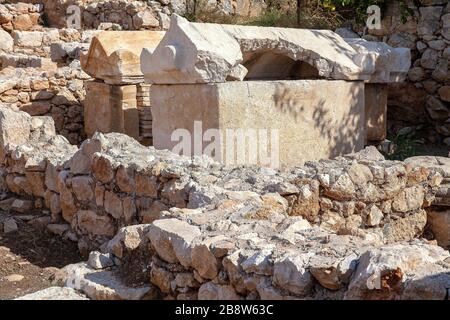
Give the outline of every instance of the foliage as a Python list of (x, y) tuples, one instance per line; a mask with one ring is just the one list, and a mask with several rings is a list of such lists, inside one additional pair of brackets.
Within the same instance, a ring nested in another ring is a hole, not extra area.
[(326, 29), (332, 29), (340, 26), (343, 20), (338, 13), (324, 8), (320, 0), (302, 0), (303, 4), (301, 8), (300, 19), (299, 25), (296, 10), (297, 0), (270, 0), (266, 1), (267, 7), (258, 17), (239, 17), (225, 14), (220, 8), (209, 5), (207, 0), (190, 0), (187, 11), (184, 15), (189, 21), (198, 22), (206, 22), (230, 24), (253, 25), (257, 26), (303, 28)]
[(207, 0), (188, 0), (187, 5), (187, 9), (184, 15), (185, 18), (192, 22), (214, 23), (229, 24), (236, 24), (239, 22), (239, 18), (232, 15), (228, 15), (221, 11), (219, 7), (210, 5)]
[(409, 134), (404, 134), (400, 133), (391, 139), (394, 146), (394, 153), (386, 155), (386, 159), (393, 160), (398, 160), (402, 161), (410, 157), (416, 156), (422, 154), (421, 149), (421, 141), (414, 139), (414, 136)]
[[(240, 17), (224, 13), (218, 6), (212, 6), (208, 0), (188, 0), (187, 10), (184, 15), (188, 20), (196, 22), (203, 22), (265, 26), (302, 28), (325, 29), (334, 29), (341, 26), (345, 20), (352, 20), (358, 23), (364, 23), (367, 19), (367, 8), (372, 5), (376, 5), (380, 6), (382, 11), (389, 0), (300, 0), (300, 17), (297, 16), (297, 0), (266, 0), (267, 9), (262, 12), (258, 17)], [(411, 15), (411, 10), (406, 4), (406, 0), (400, 0), (402, 18), (405, 22), (407, 16)]]
[(275, 8), (269, 8), (263, 12), (260, 16), (254, 18), (247, 21), (243, 21), (242, 24), (249, 25), (263, 26), (270, 27), (276, 26), (279, 27), (289, 27), (296, 26), (296, 15), (284, 13), (282, 10)]
[(334, 11), (342, 11), (349, 10), (355, 13), (356, 21), (360, 23), (365, 21), (367, 18), (367, 8), (372, 5), (379, 5), (383, 10), (384, 4), (385, 6), (387, 0), (322, 0), (322, 5), (329, 10)]

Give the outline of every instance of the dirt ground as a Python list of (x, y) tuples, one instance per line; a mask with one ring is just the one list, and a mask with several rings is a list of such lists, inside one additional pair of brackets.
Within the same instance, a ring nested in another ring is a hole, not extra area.
[(51, 280), (55, 271), (69, 264), (78, 262), (83, 260), (78, 251), (77, 245), (70, 241), (65, 241), (42, 230), (39, 230), (25, 222), (17, 219), (18, 231), (5, 234), (0, 228), (0, 300), (11, 299), (52, 286)]

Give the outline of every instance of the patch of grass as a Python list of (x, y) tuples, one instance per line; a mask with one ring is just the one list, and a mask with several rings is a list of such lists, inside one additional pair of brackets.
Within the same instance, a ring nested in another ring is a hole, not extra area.
[(414, 139), (406, 135), (397, 135), (391, 140), (394, 145), (394, 152), (390, 154), (385, 154), (386, 159), (393, 160), (398, 160), (402, 161), (410, 157), (416, 156), (421, 154), (420, 149), (420, 145), (421, 147), (420, 141)]

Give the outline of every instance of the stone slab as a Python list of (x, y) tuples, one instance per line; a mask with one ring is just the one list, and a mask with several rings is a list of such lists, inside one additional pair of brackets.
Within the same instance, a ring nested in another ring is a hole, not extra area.
[(109, 85), (101, 82), (91, 81), (85, 81), (86, 95), (84, 106), (85, 133), (90, 137), (96, 132), (108, 133), (113, 132), (124, 133), (134, 138), (139, 138), (139, 113), (137, 108), (136, 95), (136, 85)]
[(63, 287), (51, 287), (39, 291), (34, 293), (29, 294), (15, 299), (16, 300), (89, 300), (87, 297), (79, 293), (75, 290), (71, 288)]
[(367, 142), (379, 142), (385, 140), (387, 136), (387, 108), (388, 88), (386, 84), (365, 83), (365, 106), (366, 126)]
[(433, 234), (439, 245), (445, 249), (450, 250), (450, 210), (437, 210), (436, 208), (432, 208), (427, 211), (427, 225)]

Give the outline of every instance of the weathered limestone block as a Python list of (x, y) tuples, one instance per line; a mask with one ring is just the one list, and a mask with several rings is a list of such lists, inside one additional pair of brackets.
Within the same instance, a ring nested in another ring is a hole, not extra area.
[(23, 112), (17, 112), (6, 107), (1, 106), (0, 111), (0, 159), (5, 155), (5, 147), (9, 144), (19, 145), (23, 144), (27, 142), (30, 136), (31, 130), (31, 117), (27, 113)]
[(215, 284), (212, 282), (208, 282), (199, 287), (198, 298), (200, 300), (239, 300), (240, 298), (234, 290), (232, 286), (226, 285), (228, 286)]
[(17, 300), (90, 300), (83, 295), (79, 293), (75, 290), (71, 288), (66, 287), (60, 288), (62, 287), (51, 287), (14, 299)]
[(236, 70), (241, 69), (236, 80), (241, 80), (246, 76), (245, 67), (248, 71), (247, 77), (253, 79), (284, 79), (289, 78), (300, 79), (311, 76), (328, 78), (340, 80), (367, 80), (374, 69), (373, 59), (364, 59), (365, 53), (361, 55), (348, 44), (338, 35), (331, 31), (298, 29), (274, 28), (197, 23), (191, 23), (179, 16), (172, 15), (170, 28), (156, 49), (144, 49), (141, 56), (142, 71), (147, 82), (161, 84), (188, 83), (207, 83), (224, 82), (229, 78), (235, 78)]
[(400, 82), (404, 81), (411, 66), (411, 56), (410, 49), (406, 48), (394, 48), (383, 42), (366, 41), (366, 40), (358, 38), (350, 38), (344, 40), (351, 46), (365, 59), (374, 59), (375, 71), (372, 73), (368, 82), (373, 83), (385, 83)]
[(189, 225), (188, 223), (175, 219), (164, 219), (153, 222), (148, 233), (149, 238), (153, 247), (162, 259), (170, 263), (180, 263), (186, 267), (190, 267), (192, 262), (191, 253), (191, 242), (197, 237), (201, 235), (201, 233), (198, 227)]
[(431, 231), (436, 239), (438, 244), (445, 249), (450, 250), (450, 210), (439, 210), (436, 208), (432, 208), (427, 211), (427, 218), (428, 216), (427, 223), (428, 227)]
[(120, 278), (113, 271), (105, 270), (95, 270), (91, 268), (85, 263), (80, 263), (78, 264), (69, 265), (59, 271), (58, 276), (65, 286), (81, 291), (89, 298), (95, 300), (140, 300), (146, 298), (155, 298), (154, 287), (151, 285), (147, 285), (139, 287), (129, 287), (123, 284)]
[(143, 77), (140, 66), (140, 55), (143, 48), (150, 48), (149, 51), (156, 47), (166, 32), (158, 31), (141, 31), (137, 32), (121, 31), (109, 31), (103, 32), (93, 37), (88, 53), (81, 55), (81, 64), (84, 71), (95, 78), (103, 80), (109, 84), (126, 84), (142, 82)]
[(14, 40), (14, 44), (17, 46), (26, 47), (38, 47), (42, 46), (43, 39), (44, 33), (39, 31), (14, 31), (12, 34)]
[[(187, 144), (188, 150), (183, 149), (185, 155), (200, 154), (213, 144), (204, 139), (201, 148), (194, 147), (194, 137), (197, 133), (196, 143), (202, 140), (202, 135), (209, 129), (217, 129), (223, 136), (215, 140), (215, 159), (228, 165), (250, 163), (266, 166), (279, 164), (284, 167), (304, 164), (304, 161), (323, 158), (331, 158), (363, 149), (365, 137), (364, 100), (363, 82), (298, 80), (300, 81), (273, 81), (231, 82), (220, 84), (172, 85), (151, 85), (151, 102), (153, 110), (153, 136), (155, 148), (172, 150), (176, 153), (180, 152), (180, 144)], [(243, 144), (233, 144), (232, 135), (240, 135), (236, 128), (242, 128), (242, 135), (251, 134), (251, 130), (261, 135), (258, 141), (252, 140), (252, 147), (259, 147), (260, 155), (250, 149), (238, 150)], [(272, 141), (271, 149), (263, 140)], [(186, 129), (188, 132), (173, 132), (177, 129)], [(226, 129), (231, 130), (227, 139)], [(255, 158), (246, 156), (250, 152)], [(202, 121), (199, 128), (197, 121)]]
[(97, 251), (93, 251), (89, 254), (88, 265), (92, 268), (97, 270), (102, 269), (103, 269), (114, 266), (114, 263), (112, 259), (111, 254), (104, 254)]
[(93, 183), (92, 179), (88, 176), (77, 176), (72, 178), (72, 187), (75, 195), (78, 201), (84, 202), (88, 202), (92, 200), (94, 196), (93, 187)]
[(450, 207), (450, 159), (446, 157), (424, 156), (417, 156), (406, 159), (405, 161), (409, 166), (416, 167), (420, 166), (429, 169), (433, 178), (430, 182), (431, 182), (433, 187), (439, 187), (437, 191), (433, 200), (433, 205), (439, 206)]
[(402, 219), (394, 220), (387, 224), (381, 229), (382, 237), (385, 243), (391, 243), (403, 241), (407, 241), (416, 238), (422, 234), (427, 221), (427, 213), (423, 210), (418, 210), (418, 211)]
[(91, 136), (96, 132), (108, 133), (113, 132), (124, 133), (135, 138), (139, 138), (139, 112), (137, 108), (137, 103), (136, 96), (137, 90), (135, 85), (111, 85), (94, 81), (85, 81), (86, 95), (84, 105), (84, 111), (85, 131), (87, 136)]
[(112, 237), (115, 233), (115, 228), (111, 217), (103, 215), (97, 215), (94, 211), (86, 210), (80, 210), (77, 214), (77, 222), (78, 226), (83, 233), (93, 235)]
[(428, 6), (419, 8), (420, 14), (420, 19), (417, 27), (417, 31), (420, 36), (430, 36), (434, 34), (439, 27), (440, 23), (439, 19), (442, 13), (443, 7), (437, 6)]
[(10, 52), (13, 50), (14, 42), (13, 38), (11, 37), (9, 33), (0, 28), (0, 51)]
[(123, 257), (125, 253), (136, 249), (140, 246), (149, 241), (147, 237), (148, 230), (150, 226), (148, 225), (132, 225), (120, 229), (114, 238), (109, 241), (107, 245), (107, 250), (115, 255), (116, 257), (121, 258)]
[(51, 43), (50, 49), (52, 61), (65, 63), (67, 59), (79, 59), (82, 52), (88, 51), (89, 44), (76, 42), (70, 43), (60, 42)]
[[(436, 246), (414, 244), (407, 246), (396, 244), (379, 248), (373, 248), (364, 253), (359, 259), (359, 263), (354, 275), (352, 278), (345, 296), (346, 299), (396, 299), (401, 298), (403, 289), (408, 286), (413, 285), (416, 280), (413, 275), (427, 269), (430, 283), (434, 283), (431, 279), (432, 275), (436, 275), (443, 271), (438, 272), (433, 268), (436, 263), (449, 257), (448, 252)], [(428, 292), (416, 291), (414, 299), (430, 299), (431, 296), (435, 299), (444, 299), (447, 293), (446, 284), (450, 283), (450, 279), (447, 274), (443, 279), (442, 285), (435, 288), (432, 292)]]

